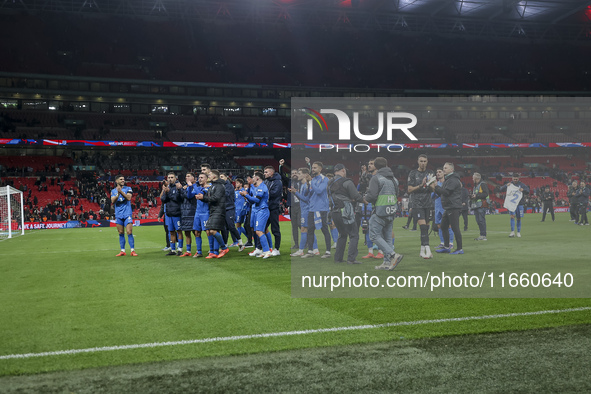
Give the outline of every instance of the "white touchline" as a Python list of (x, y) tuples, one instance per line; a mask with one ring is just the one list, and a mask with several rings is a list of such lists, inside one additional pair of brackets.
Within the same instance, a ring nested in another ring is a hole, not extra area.
[(348, 331), (405, 326), (477, 320), (482, 320), (513, 317), (517, 317), (552, 314), (575, 312), (591, 310), (591, 307), (580, 307), (560, 310), (551, 310), (493, 315), (475, 316), (441, 319), (425, 320), (367, 325), (316, 329), (269, 333), (255, 334), (224, 337), (217, 337), (200, 339), (152, 343), (128, 345), (100, 347), (46, 352), (38, 353), (15, 354), (0, 356), (0, 360), (17, 359), (52, 356), (80, 354), (120, 350), (138, 349), (206, 343), (231, 341), (260, 338), (278, 337), (342, 331)]

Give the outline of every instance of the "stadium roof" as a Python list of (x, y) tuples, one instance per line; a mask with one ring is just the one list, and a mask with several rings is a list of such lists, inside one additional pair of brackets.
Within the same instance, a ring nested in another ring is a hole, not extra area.
[(316, 26), (334, 28), (393, 31), (421, 34), (460, 35), (487, 38), (522, 38), (544, 40), (591, 41), (591, 1), (573, 0), (13, 0), (0, 3), (0, 12), (27, 11), (33, 13), (61, 12), (87, 14), (126, 15), (142, 17), (174, 18), (204, 22), (220, 22), (266, 24), (285, 24), (297, 26)]

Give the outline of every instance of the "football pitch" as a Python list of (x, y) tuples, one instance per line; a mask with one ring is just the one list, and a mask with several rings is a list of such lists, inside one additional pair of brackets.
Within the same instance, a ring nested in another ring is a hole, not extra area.
[[(582, 367), (591, 359), (576, 343), (589, 350), (591, 314), (590, 298), (291, 298), (290, 222), (282, 222), (282, 255), (264, 260), (246, 255), (252, 248), (240, 253), (234, 247), (226, 257), (211, 260), (165, 256), (162, 226), (134, 227), (137, 257), (114, 257), (119, 250), (117, 231), (113, 228), (43, 230), (27, 232), (25, 236), (0, 242), (0, 339), (0, 392), (18, 374), (33, 383), (40, 373), (91, 370), (131, 375), (143, 383), (169, 368), (179, 371), (191, 364), (196, 372), (185, 384), (202, 384), (201, 392), (213, 387), (222, 390), (272, 391), (293, 389), (271, 372), (282, 371), (305, 382), (338, 380), (342, 390), (353, 390), (340, 375), (360, 362), (364, 368), (379, 370), (392, 361), (386, 355), (398, 355), (398, 374), (435, 376), (428, 357), (407, 349), (466, 349), (457, 365), (476, 368), (481, 353), (500, 348), (495, 342), (499, 334), (516, 355), (538, 358), (536, 350), (560, 345), (562, 357), (581, 369), (580, 375), (570, 377), (581, 388), (581, 380), (590, 386)], [(473, 242), (478, 233), (473, 215), (464, 237), (464, 256), (437, 256), (428, 262), (418, 257), (419, 233), (400, 229), (407, 219), (395, 219), (396, 250), (406, 255), (399, 268), (416, 264), (454, 264), (454, 258), (494, 267), (514, 264), (516, 270), (525, 262), (548, 266), (575, 260), (589, 267), (589, 242), (591, 226), (575, 226), (566, 214), (557, 214), (556, 222), (540, 222), (541, 214), (526, 214), (521, 238), (509, 238), (509, 215), (487, 216), (488, 242)], [(406, 382), (407, 386), (360, 386), (369, 389), (433, 389)], [(231, 382), (214, 378), (225, 369), (240, 378)], [(64, 390), (68, 374), (58, 378), (55, 391)], [(173, 387), (151, 385), (154, 391), (176, 391)], [(136, 391), (105, 385), (107, 391)], [(423, 360), (422, 366), (403, 362), (407, 359)], [(258, 386), (239, 385), (243, 381), (261, 381)], [(317, 264), (335, 264), (330, 260), (316, 259)], [(498, 370), (497, 380), (512, 371)], [(453, 372), (448, 372), (447, 383), (453, 382)], [(360, 244), (360, 256), (368, 250)], [(440, 242), (432, 236), (431, 246)], [(363, 263), (373, 268), (376, 261)], [(324, 366), (326, 374), (318, 374)]]

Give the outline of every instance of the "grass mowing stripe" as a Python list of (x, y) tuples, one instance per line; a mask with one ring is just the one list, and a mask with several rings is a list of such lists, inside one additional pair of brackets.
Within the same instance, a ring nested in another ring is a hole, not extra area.
[(234, 341), (248, 339), (289, 336), (331, 332), (359, 330), (428, 324), (455, 322), (504, 318), (509, 317), (516, 317), (551, 314), (577, 312), (582, 311), (591, 310), (591, 307), (580, 307), (567, 309), (514, 313), (493, 315), (475, 316), (441, 319), (425, 320), (355, 326), (303, 330), (283, 332), (257, 334), (189, 340), (165, 342), (103, 347), (97, 348), (77, 349), (39, 353), (17, 354), (0, 356), (0, 360), (53, 356), (111, 351), (184, 345), (217, 342)]

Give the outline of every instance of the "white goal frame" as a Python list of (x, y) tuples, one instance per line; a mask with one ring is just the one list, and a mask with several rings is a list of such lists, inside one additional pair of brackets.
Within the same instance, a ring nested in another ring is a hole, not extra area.
[[(3, 187), (0, 187), (0, 220), (1, 224), (0, 231), (0, 239), (6, 239), (6, 234), (8, 239), (12, 238), (16, 236), (25, 234), (24, 217), (24, 209), (23, 192), (10, 186)], [(14, 211), (18, 209), (20, 212), (20, 235), (18, 230), (13, 231), (12, 226), (12, 219)], [(11, 203), (13, 200), (11, 197), (18, 194), (18, 200), (20, 203), (20, 207), (12, 206)], [(5, 223), (7, 224), (6, 229), (3, 228)], [(4, 217), (4, 213), (6, 213), (6, 217)]]

